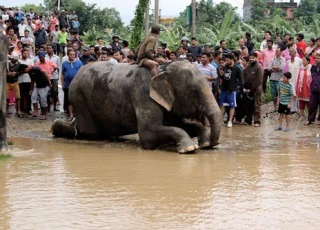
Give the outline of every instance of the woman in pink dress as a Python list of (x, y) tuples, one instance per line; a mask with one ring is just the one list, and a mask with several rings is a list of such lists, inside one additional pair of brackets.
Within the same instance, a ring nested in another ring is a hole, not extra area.
[(298, 73), (298, 75), (296, 85), (296, 96), (299, 103), (300, 115), (304, 115), (305, 108), (309, 107), (310, 90), (311, 80), (312, 82), (311, 71), (310, 58), (306, 56), (306, 57), (303, 58), (302, 63), (303, 65), (299, 68)]
[(55, 16), (57, 15), (52, 14), (50, 17), (50, 27), (49, 28), (50, 32), (55, 30), (55, 26), (57, 25), (58, 21), (57, 17)]

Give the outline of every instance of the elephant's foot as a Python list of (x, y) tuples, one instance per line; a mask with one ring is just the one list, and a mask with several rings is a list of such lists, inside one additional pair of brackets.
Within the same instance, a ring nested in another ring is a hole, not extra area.
[(205, 134), (199, 137), (199, 145), (201, 149), (206, 149), (211, 148), (211, 145), (209, 137), (208, 138), (207, 134)]
[(193, 141), (182, 141), (177, 144), (178, 145), (177, 149), (178, 153), (182, 154), (187, 153), (191, 153), (198, 149), (199, 149), (199, 145), (194, 143)]

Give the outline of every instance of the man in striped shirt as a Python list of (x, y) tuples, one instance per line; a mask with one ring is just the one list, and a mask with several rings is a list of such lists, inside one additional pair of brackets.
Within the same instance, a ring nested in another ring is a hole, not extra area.
[(218, 84), (217, 77), (218, 79), (217, 70), (213, 65), (212, 66), (209, 62), (210, 57), (210, 53), (204, 52), (201, 56), (201, 64), (198, 64), (197, 67), (198, 69), (208, 82), (208, 84), (217, 99), (217, 97), (216, 96), (218, 92)]

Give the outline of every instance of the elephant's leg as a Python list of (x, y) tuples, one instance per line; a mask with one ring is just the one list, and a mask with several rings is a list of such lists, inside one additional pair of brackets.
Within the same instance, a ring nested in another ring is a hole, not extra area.
[(77, 135), (80, 138), (94, 139), (98, 139), (101, 138), (101, 132), (97, 126), (97, 125), (93, 118), (91, 113), (93, 112), (89, 103), (84, 103), (86, 101), (80, 99), (83, 103), (81, 103), (77, 102), (77, 106), (75, 108), (76, 125)]
[(190, 137), (198, 137), (199, 143), (199, 147), (202, 148), (206, 148), (210, 147), (210, 139), (208, 133), (207, 128), (197, 121), (187, 119), (183, 119), (181, 128), (182, 128), (188, 133)]
[(164, 126), (161, 124), (147, 124), (144, 122), (138, 122), (138, 130), (141, 143), (144, 148), (149, 149), (153, 149), (162, 144), (170, 142), (175, 142), (177, 146), (177, 152), (182, 153), (192, 152), (199, 148), (199, 146), (193, 142), (193, 141), (190, 137), (187, 132), (180, 128), (171, 126)]

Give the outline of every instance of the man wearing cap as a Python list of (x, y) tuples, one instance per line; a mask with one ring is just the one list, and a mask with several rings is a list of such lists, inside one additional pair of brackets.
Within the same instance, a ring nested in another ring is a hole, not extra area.
[(60, 29), (61, 31), (63, 27), (68, 28), (68, 22), (66, 14), (64, 10), (62, 10), (59, 16)]
[(21, 71), (19, 59), (19, 55), (13, 55), (9, 58), (12, 60), (7, 63), (7, 83), (6, 87), (7, 95), (7, 112), (9, 107), (9, 102), (10, 90), (12, 90), (14, 94), (16, 109), (17, 114), (19, 117), (23, 117), (20, 108), (20, 91), (18, 81), (18, 77), (24, 73), (24, 71)]
[(50, 88), (50, 82), (48, 77), (47, 77), (45, 72), (38, 67), (33, 67), (30, 72), (31, 84), (30, 90), (31, 100), (33, 104), (34, 111), (30, 113), (32, 115), (28, 118), (38, 117), (39, 116), (38, 111), (38, 101), (40, 102), (41, 112), (40, 120), (44, 120), (46, 119), (47, 109), (49, 105), (48, 101), (47, 99)]
[(46, 60), (45, 57), (46, 56), (45, 52), (41, 51), (39, 52), (38, 53), (39, 61), (36, 62), (35, 65), (36, 66), (40, 68), (41, 70), (45, 72), (49, 80), (51, 78), (52, 72), (53, 72), (59, 67), (56, 64), (49, 60)]
[(158, 37), (160, 34), (160, 27), (156, 25), (151, 28), (151, 34), (149, 35), (142, 41), (137, 50), (138, 50), (137, 60), (136, 63), (137, 63), (141, 66), (143, 66), (150, 69), (153, 77), (156, 75), (158, 71), (157, 69), (158, 63), (156, 62), (154, 57), (156, 53), (158, 44)]
[(119, 36), (115, 35), (112, 37), (113, 42), (109, 44), (111, 45), (109, 46), (111, 46), (113, 51), (115, 52), (116, 51), (120, 51), (122, 47), (121, 46), (119, 42)]
[(86, 65), (90, 59), (91, 58), (90, 53), (89, 51), (90, 47), (84, 47), (83, 50), (83, 55), (78, 59), (83, 63), (81, 64)]

